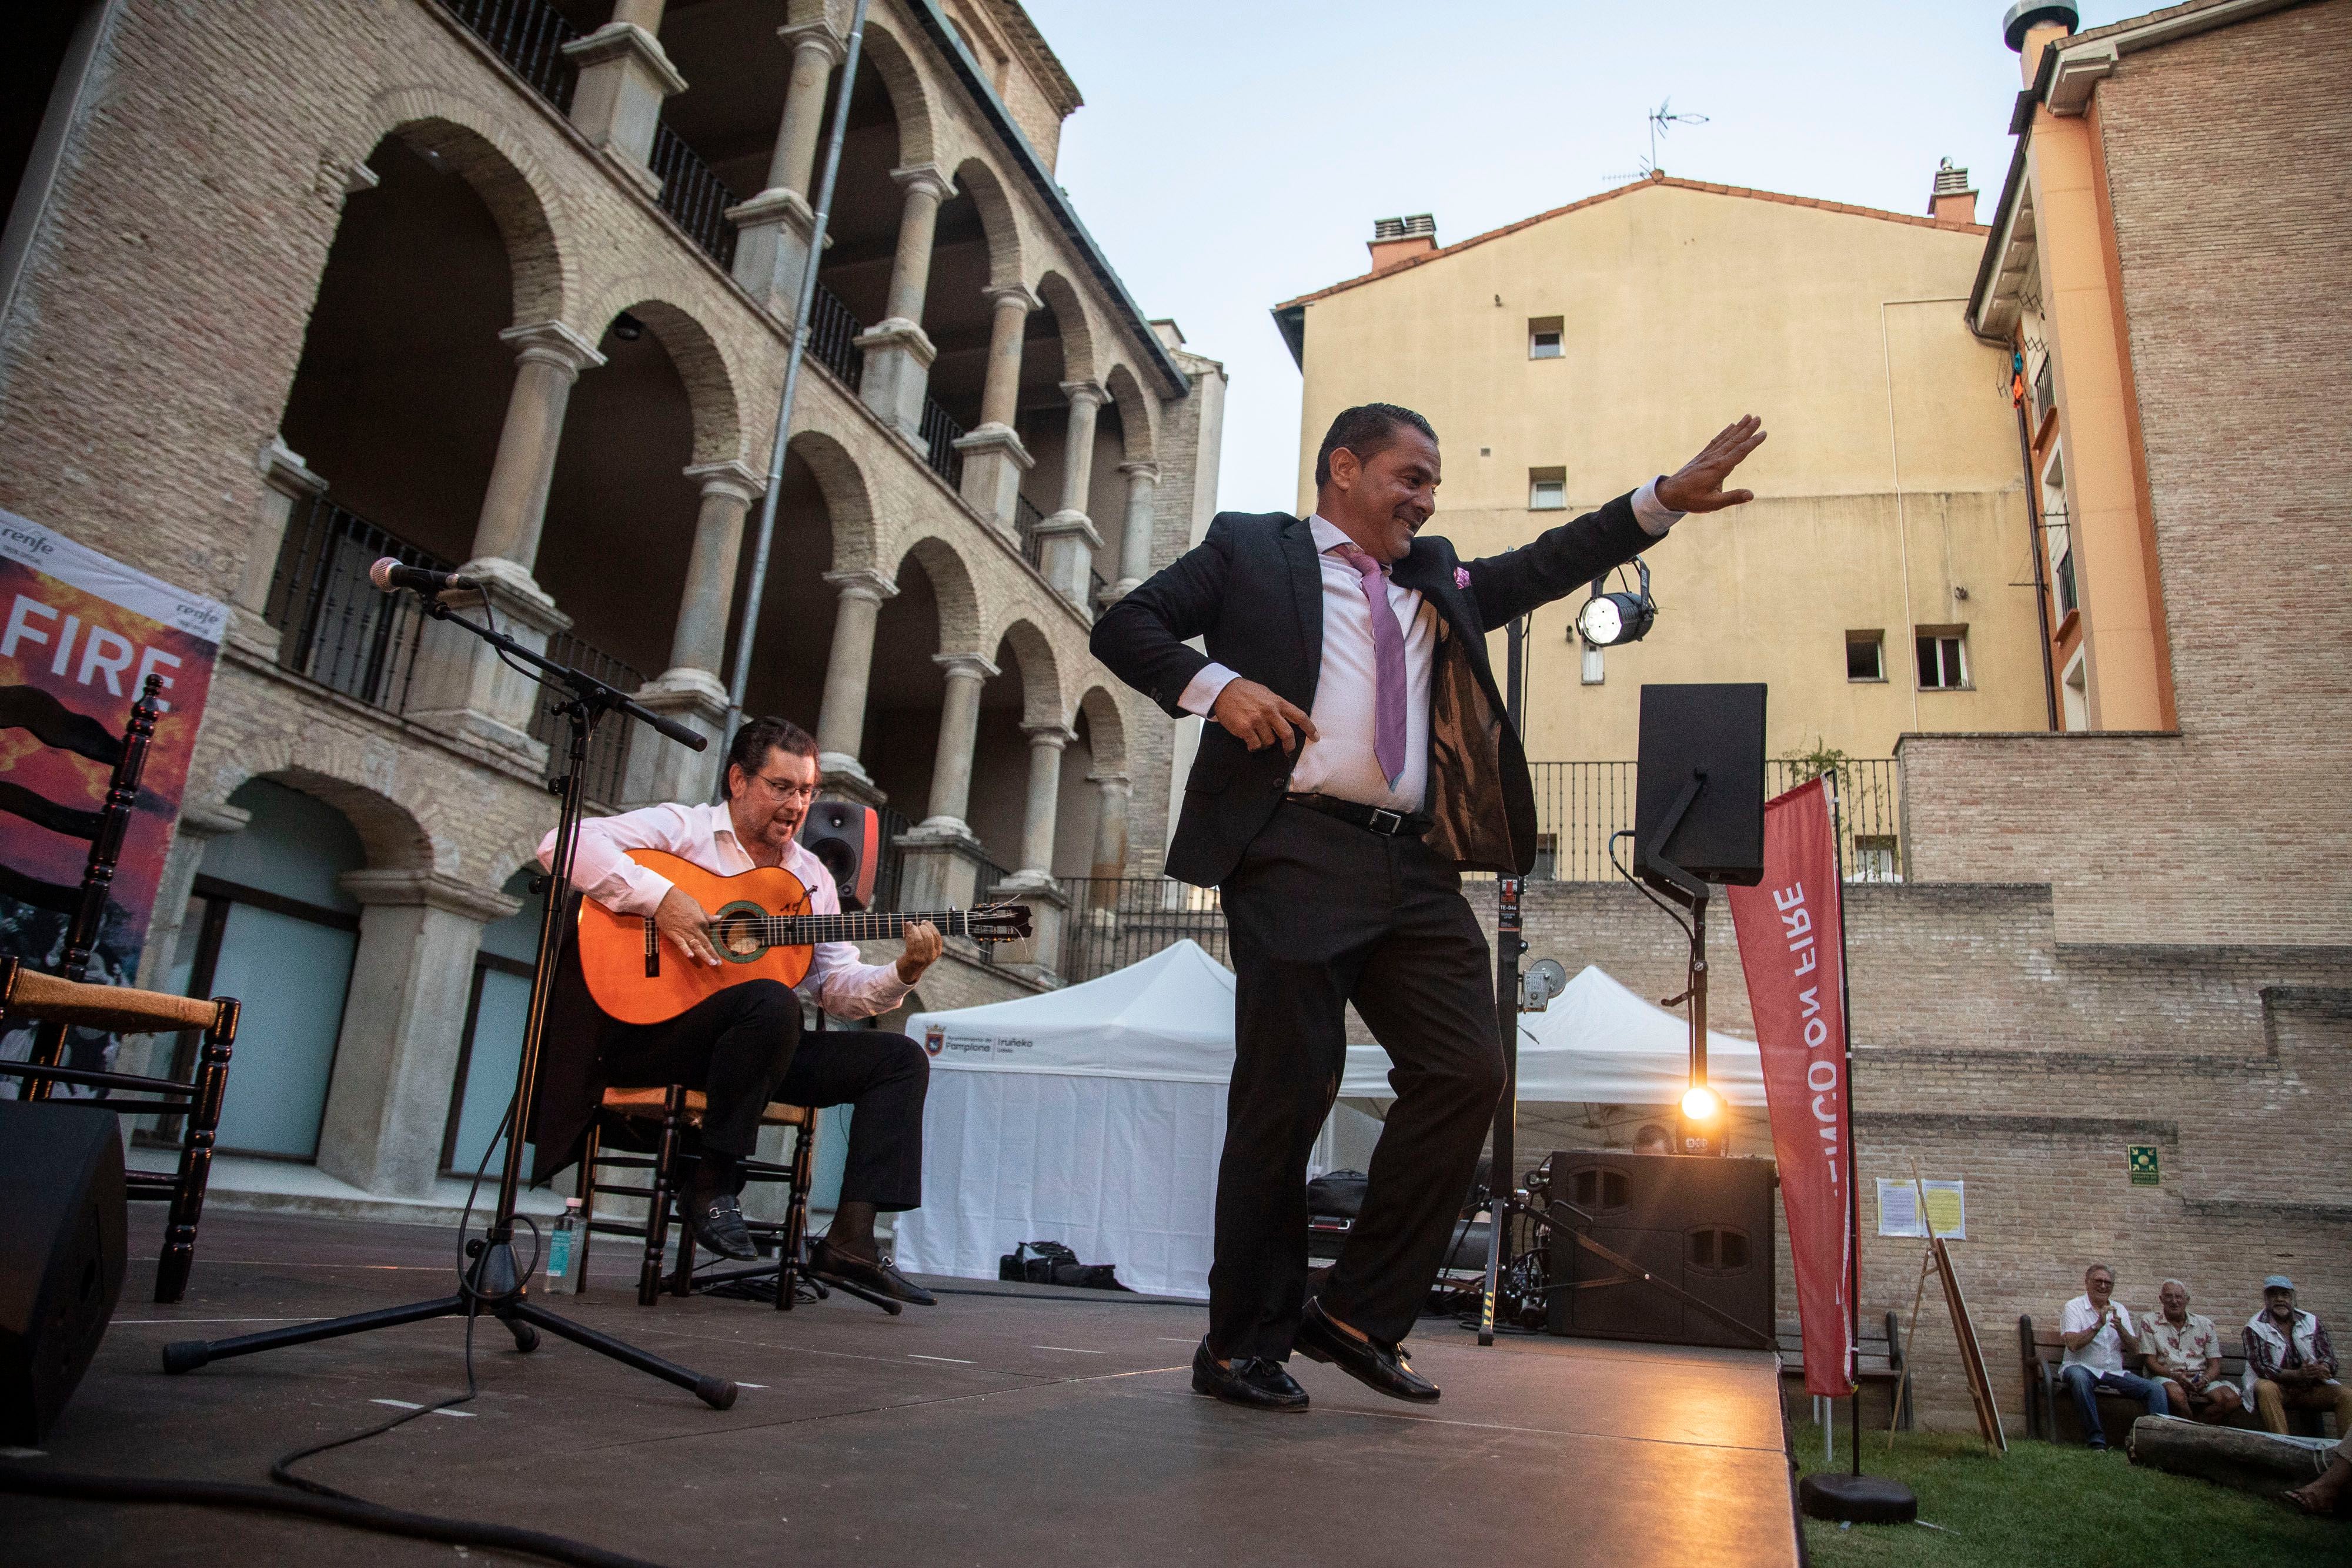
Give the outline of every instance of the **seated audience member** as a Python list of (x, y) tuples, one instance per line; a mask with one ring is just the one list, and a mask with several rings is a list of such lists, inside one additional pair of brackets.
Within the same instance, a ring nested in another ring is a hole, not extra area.
[(2084, 1273), (2085, 1293), (2066, 1302), (2061, 1314), (2062, 1375), (2071, 1392), (2090, 1448), (2103, 1451), (2108, 1447), (2097, 1403), (2097, 1391), (2105, 1388), (2144, 1402), (2147, 1414), (2160, 1416), (2171, 1413), (2164, 1383), (2133, 1375), (2124, 1369), (2125, 1352), (2140, 1350), (2140, 1335), (2126, 1308), (2111, 1300), (2116, 1278), (2106, 1265), (2094, 1265)]
[(2210, 1318), (2188, 1312), (2189, 1294), (2183, 1281), (2168, 1279), (2159, 1289), (2159, 1312), (2144, 1322), (2141, 1336), (2147, 1376), (2163, 1380), (2173, 1414), (2210, 1424), (2223, 1423), (2242, 1408), (2239, 1388), (2222, 1380), (2223, 1356), (2221, 1339)]
[(1669, 1155), (1674, 1152), (1672, 1135), (1666, 1128), (1657, 1124), (1645, 1124), (1637, 1132), (1633, 1144), (1633, 1153), (1647, 1155)]
[(2335, 1445), (2322, 1476), (2302, 1487), (2284, 1493), (2284, 1499), (2307, 1513), (2324, 1517), (2336, 1512), (2341, 1506), (2348, 1487), (2352, 1487), (2352, 1435), (2347, 1435)]
[(2337, 1380), (2339, 1367), (2326, 1329), (2315, 1314), (2296, 1309), (2294, 1282), (2284, 1275), (2273, 1275), (2263, 1284), (2264, 1308), (2247, 1323), (2243, 1336), (2246, 1388), (2263, 1427), (2281, 1436), (2289, 1432), (2286, 1412), (2290, 1409), (2334, 1411), (2338, 1437), (2352, 1434), (2352, 1390)]

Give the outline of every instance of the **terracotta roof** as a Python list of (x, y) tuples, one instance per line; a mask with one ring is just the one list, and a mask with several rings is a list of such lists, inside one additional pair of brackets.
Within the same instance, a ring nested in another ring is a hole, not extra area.
[(1383, 279), (1542, 223), (1642, 190), (1658, 186), (1739, 197), (1861, 216), (1955, 233), (1986, 235), (1990, 232), (1986, 225), (1958, 223), (1779, 193), (1680, 179), (1661, 172), (1423, 254), (1384, 269), (1349, 279), (1277, 304), (1275, 310), (1287, 310), (1379, 279)]

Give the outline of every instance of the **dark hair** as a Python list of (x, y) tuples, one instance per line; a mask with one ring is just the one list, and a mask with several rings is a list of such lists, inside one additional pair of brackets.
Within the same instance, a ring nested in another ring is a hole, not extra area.
[(729, 772), (722, 777), (721, 789), (727, 799), (732, 796), (731, 769), (740, 768), (748, 776), (757, 772), (772, 748), (814, 758), (818, 756), (818, 743), (809, 732), (782, 717), (767, 716), (748, 720), (737, 733), (730, 747), (727, 759)]
[(1345, 447), (1363, 464), (1392, 444), (1400, 428), (1409, 426), (1428, 436), (1433, 444), (1439, 439), (1428, 421), (1421, 414), (1398, 405), (1376, 402), (1351, 407), (1340, 413), (1331, 423), (1318, 449), (1314, 478), (1318, 489), (1330, 481), (1329, 458), (1334, 450)]

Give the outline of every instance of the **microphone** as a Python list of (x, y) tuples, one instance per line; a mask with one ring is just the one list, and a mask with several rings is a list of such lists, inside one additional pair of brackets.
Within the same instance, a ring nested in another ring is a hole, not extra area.
[(380, 591), (392, 591), (405, 588), (428, 595), (457, 589), (480, 589), (483, 585), (474, 579), (457, 574), (407, 565), (394, 558), (385, 557), (376, 560), (369, 570), (369, 579)]

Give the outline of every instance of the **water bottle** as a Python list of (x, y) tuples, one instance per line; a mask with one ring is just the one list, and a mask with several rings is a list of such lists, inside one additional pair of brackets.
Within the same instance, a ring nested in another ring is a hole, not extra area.
[(545, 1272), (550, 1284), (567, 1291), (576, 1291), (577, 1286), (572, 1276), (574, 1270), (575, 1241), (582, 1228), (582, 1199), (567, 1198), (564, 1213), (552, 1228)]

